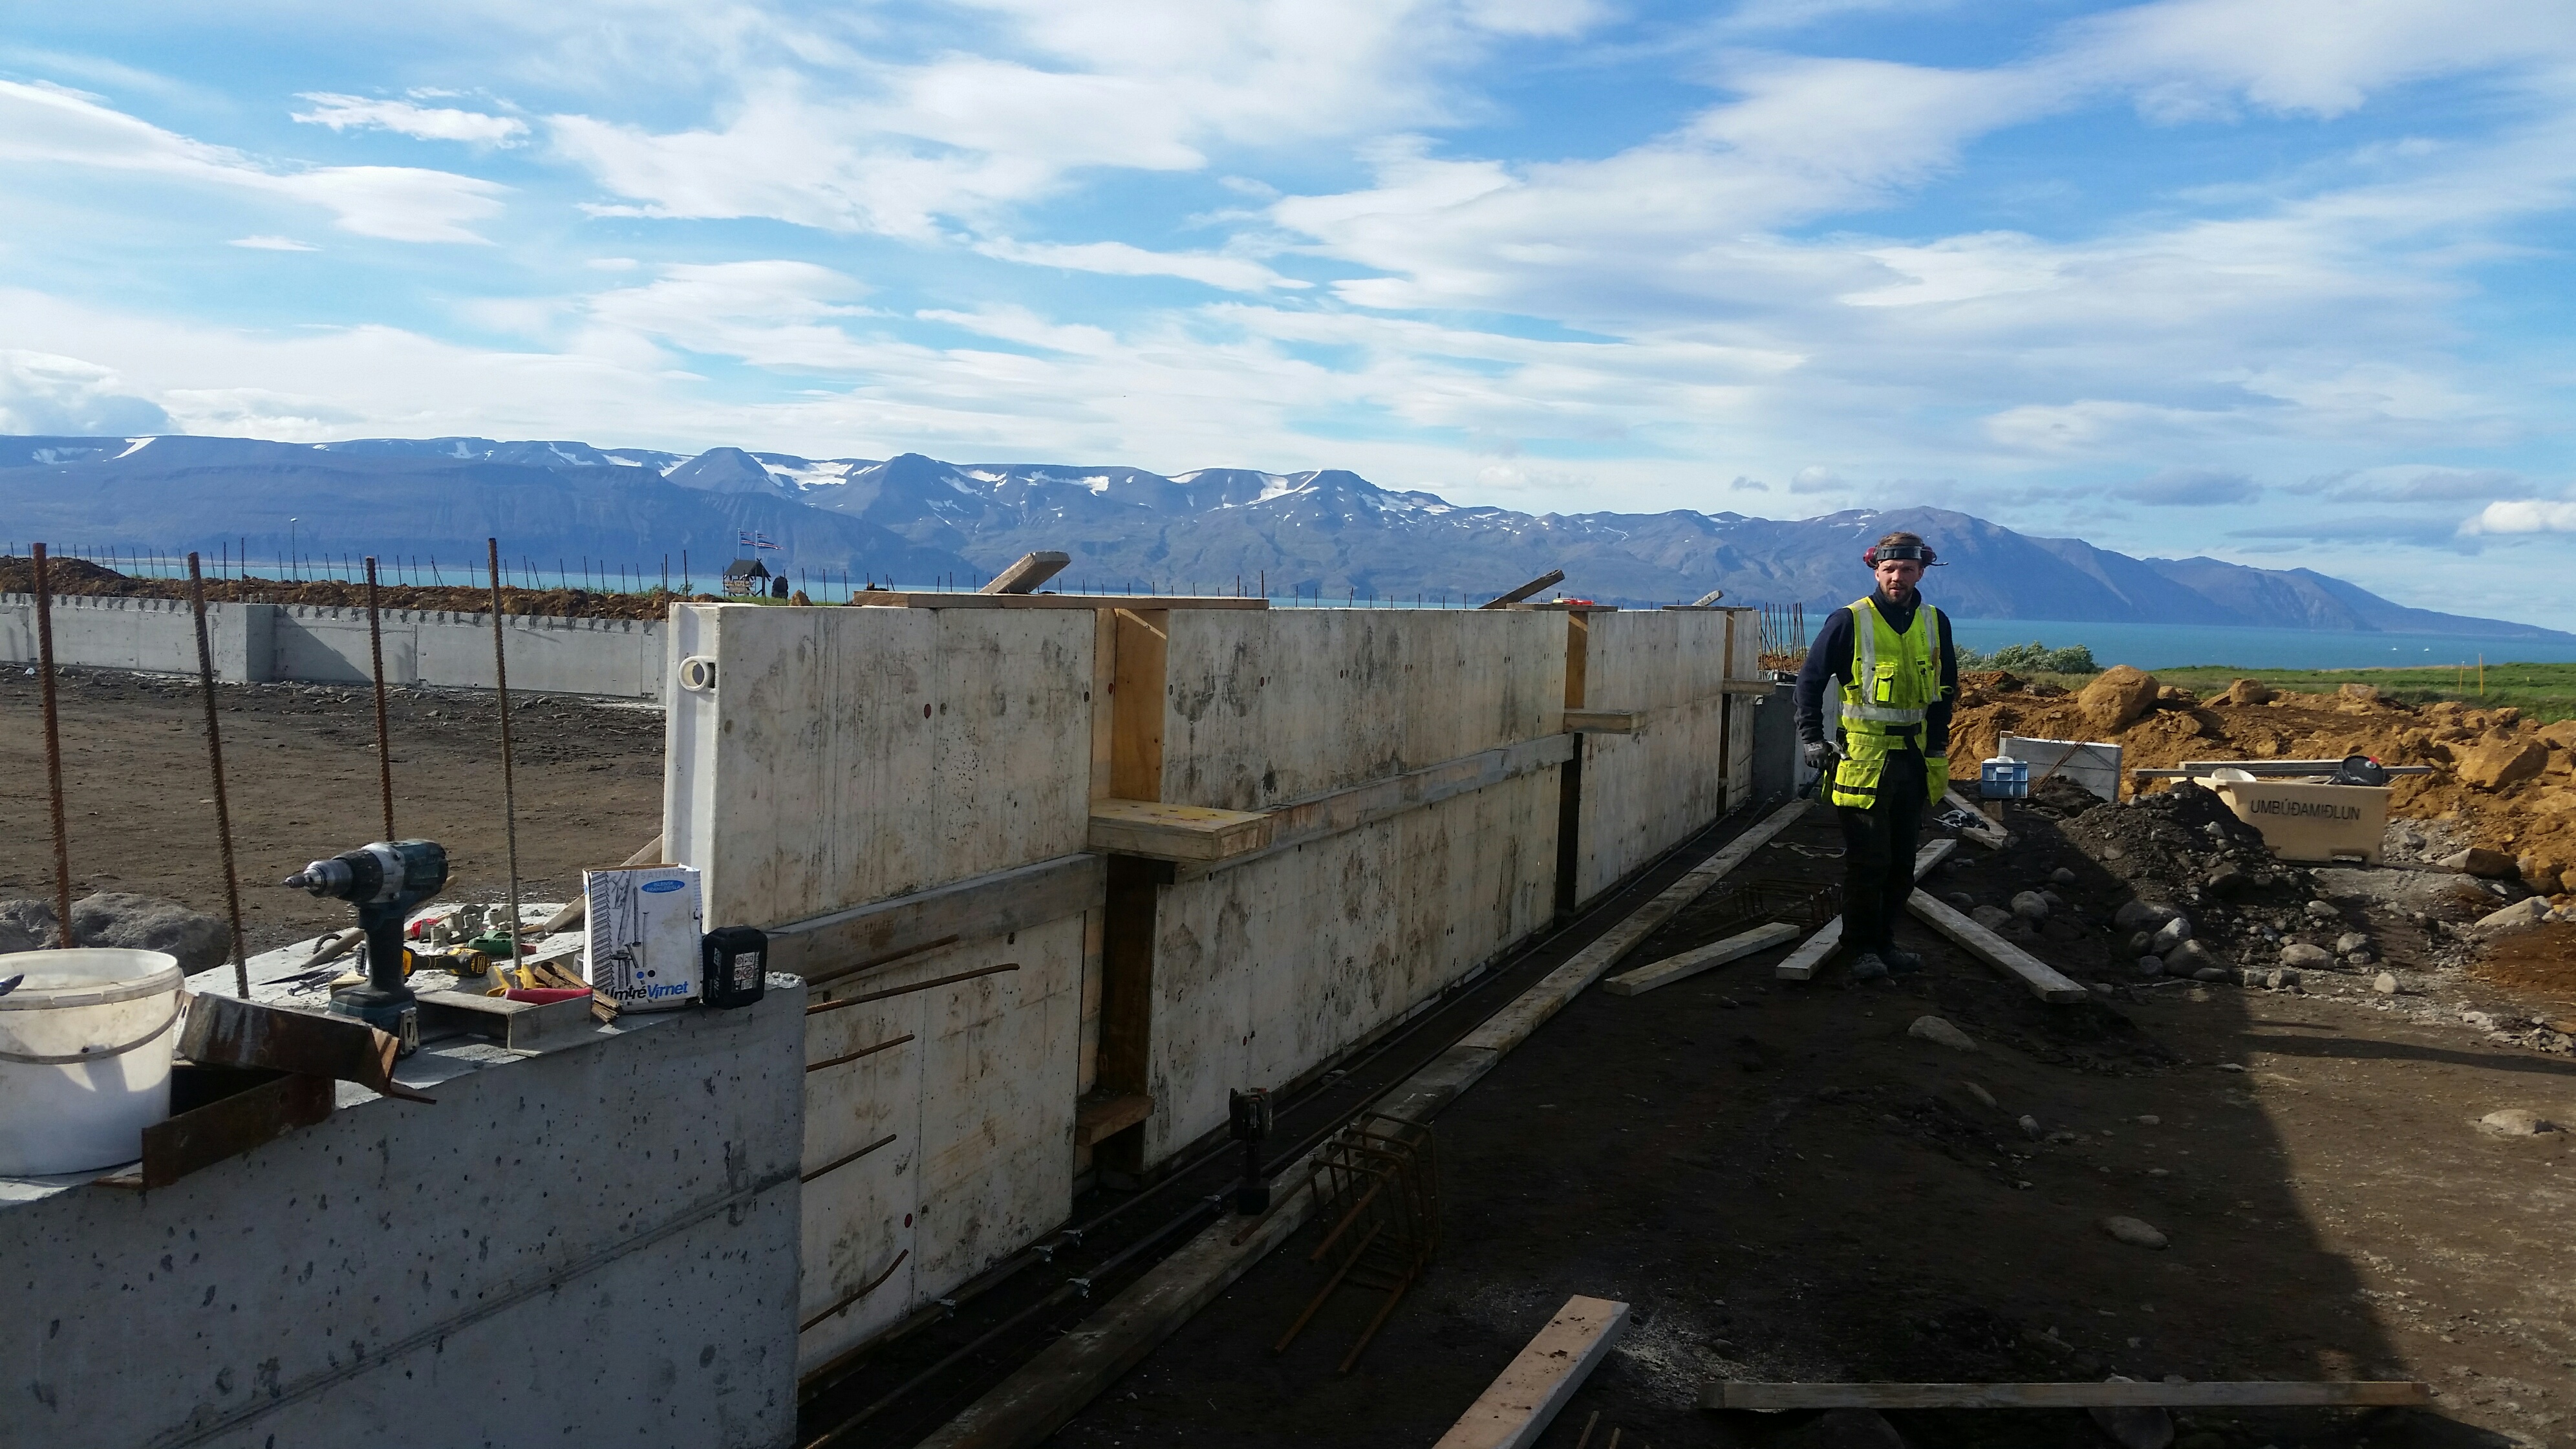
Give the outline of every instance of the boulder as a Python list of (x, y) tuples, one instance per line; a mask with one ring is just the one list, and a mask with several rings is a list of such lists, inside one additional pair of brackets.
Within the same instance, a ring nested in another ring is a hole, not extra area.
[(2338, 696), (2345, 704), (2364, 707), (2375, 705), (2380, 702), (2381, 692), (2377, 687), (2358, 683), (2345, 683), (2338, 688)]
[(183, 971), (191, 974), (224, 963), (231, 945), (230, 931), (221, 921), (173, 901), (131, 893), (102, 891), (73, 902), (73, 931), (81, 945), (164, 952), (174, 957)]
[(2168, 709), (2190, 709), (2198, 704), (2197, 696), (2193, 691), (2177, 686), (2166, 685), (2158, 688), (2156, 695), (2157, 707)]
[(2127, 1216), (2113, 1216), (2103, 1219), (2101, 1226), (2111, 1236), (2123, 1243), (2148, 1249), (2161, 1249), (2167, 1247), (2169, 1240), (2164, 1233), (2142, 1220)]
[(1926, 1015), (1916, 1019), (1908, 1028), (1908, 1036), (1960, 1051), (1975, 1052), (1979, 1050), (1978, 1044), (1956, 1026), (1937, 1016)]
[(2252, 888), (2256, 883), (2250, 874), (2234, 863), (2223, 863), (2206, 878), (2204, 885), (2206, 889), (2224, 898), (2232, 898)]
[(2336, 955), (2349, 956), (2366, 950), (2370, 944), (2370, 936), (2361, 932), (2348, 932), (2338, 937), (2333, 948)]
[(2133, 899), (2119, 906), (2113, 915), (2113, 925), (2120, 930), (2153, 930), (2159, 928), (2164, 921), (2176, 914), (2170, 907)]
[(2333, 958), (2322, 948), (2310, 944), (2293, 943), (2282, 948), (2278, 959), (2283, 966), (2305, 970), (2312, 969), (2323, 969), (2331, 965)]
[(1976, 923), (1991, 931), (1999, 930), (2015, 918), (2010, 913), (1992, 905), (1978, 905), (1969, 914)]
[(2393, 973), (2383, 971), (2377, 975), (2372, 984), (2372, 990), (2377, 994), (2391, 996), (2399, 994), (2401, 989), (2400, 984)]
[(2148, 951), (2161, 956), (2191, 938), (2193, 933), (2189, 918), (2178, 914), (2165, 923), (2152, 935)]
[(2023, 891), (2012, 896), (2010, 906), (2012, 915), (2033, 922), (2045, 921), (2050, 914), (2050, 904), (2039, 892)]
[(55, 944), (57, 937), (55, 912), (48, 903), (32, 899), (0, 900), (0, 953), (40, 949)]
[(2530, 1136), (2561, 1130), (2557, 1125), (2531, 1110), (2517, 1108), (2500, 1110), (2486, 1115), (2478, 1124), (2481, 1130), (2496, 1136)]
[(2174, 976), (2196, 975), (2202, 970), (2223, 964), (2206, 944), (2198, 940), (2184, 940), (2168, 949), (2161, 958), (2164, 970)]
[(2116, 732), (2144, 716), (2156, 703), (2159, 685), (2153, 676), (2132, 666), (2120, 665), (2107, 670), (2086, 686), (2077, 700), (2089, 727), (2098, 733)]
[(2514, 860), (2498, 851), (2482, 847), (2472, 847), (2441, 859), (2436, 863), (2443, 868), (2487, 879), (2501, 879), (2514, 874)]
[(2233, 978), (2236, 974), (2228, 968), (2217, 966), (2209, 966), (2193, 972), (2193, 980), (2212, 983), (2222, 982)]
[(2546, 900), (2538, 897), (2530, 897), (2495, 911), (2479, 919), (2471, 929), (2479, 936), (2490, 939), (2519, 933), (2536, 928), (2547, 920), (2550, 909)]
[(2515, 860), (2515, 872), (2525, 886), (2538, 893), (2546, 895), (2558, 893), (2561, 871), (2556, 861), (2526, 852)]
[(2566, 719), (2549, 723), (2540, 727), (2536, 733), (2539, 739), (2561, 750), (2576, 752), (2576, 719)]
[(2546, 768), (2549, 754), (2547, 746), (2535, 739), (2503, 738), (2477, 745), (2459, 752), (2455, 768), (2458, 778), (2472, 787), (2489, 791), (2500, 790), (2537, 776)]
[(2489, 725), (2496, 728), (2511, 729), (2517, 726), (2522, 720), (2522, 711), (2517, 707), (2506, 706), (2489, 710), (2487, 716)]
[(2275, 697), (2274, 692), (2260, 680), (2249, 678), (2239, 678), (2234, 681), (2222, 697), (2225, 703), (2240, 706), (2260, 705), (2270, 701)]
[(2141, 955), (2135, 961), (2135, 974), (2141, 979), (2151, 979), (2163, 975), (2165, 970), (2164, 964), (2158, 957), (2151, 955)]

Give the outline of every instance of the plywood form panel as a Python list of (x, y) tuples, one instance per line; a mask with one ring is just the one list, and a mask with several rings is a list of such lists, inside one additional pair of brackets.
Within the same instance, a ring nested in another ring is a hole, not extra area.
[(675, 611), (672, 658), (709, 653), (719, 662), (712, 696), (675, 690), (664, 824), (678, 861), (706, 869), (709, 919), (732, 923), (777, 924), (1084, 848), (1090, 792), (1092, 621), (1082, 612), (803, 609), (686, 604)]
[(1146, 1160), (1157, 1160), (1223, 1122), (1229, 1087), (1284, 1085), (1343, 1051), (1545, 924), (1552, 904), (1556, 784), (1551, 771), (1517, 778), (1159, 892), (1151, 1085), (1158, 1109), (1147, 1125)]
[[(893, 1144), (802, 1186), (802, 1240), (798, 1320), (801, 1325), (892, 1268), (892, 1277), (848, 1307), (799, 1334), (798, 1369), (806, 1370), (900, 1318), (917, 1302), (919, 1165), (925, 998), (916, 994), (811, 1017), (807, 1024), (807, 1061), (821, 1061), (910, 1034), (913, 1041), (843, 1065), (808, 1073), (803, 1161), (809, 1171), (892, 1133)], [(937, 975), (954, 972), (955, 953), (937, 953), (915, 969)]]
[(1260, 613), (1204, 611), (1170, 613), (1161, 800), (1256, 811), (1556, 731), (1564, 688), (1562, 616), (1463, 611), (1282, 610)]

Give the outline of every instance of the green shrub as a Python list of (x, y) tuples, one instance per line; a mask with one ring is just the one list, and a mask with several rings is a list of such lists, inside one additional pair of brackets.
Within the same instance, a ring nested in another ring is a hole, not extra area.
[(1969, 650), (1958, 650), (1958, 666), (1964, 670), (2001, 670), (2022, 673), (2052, 673), (2087, 674), (2099, 672), (2100, 668), (2087, 646), (2079, 645), (2053, 649), (2037, 639), (2024, 644), (2005, 645), (1986, 655)]

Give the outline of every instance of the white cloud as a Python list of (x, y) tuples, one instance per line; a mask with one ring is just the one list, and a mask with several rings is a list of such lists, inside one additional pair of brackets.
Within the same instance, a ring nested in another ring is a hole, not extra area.
[(70, 357), (23, 350), (0, 350), (0, 433), (75, 436), (155, 434), (172, 431), (170, 417), (159, 405), (134, 393), (124, 379), (112, 369)]
[(2462, 536), (2558, 533), (2576, 533), (2576, 502), (2535, 499), (2493, 501), (2459, 525), (2458, 531)]
[(974, 250), (999, 259), (1029, 265), (1112, 275), (1177, 277), (1224, 290), (1244, 292), (1307, 288), (1313, 284), (1283, 276), (1266, 266), (1246, 259), (1206, 254), (1181, 254), (1157, 252), (1118, 242), (1067, 244), (1021, 243), (1002, 238), (976, 242)]
[(286, 252), (310, 252), (320, 250), (317, 246), (284, 236), (261, 234), (232, 239), (227, 244), (237, 248)]
[(517, 118), (451, 108), (424, 107), (408, 102), (326, 93), (301, 93), (298, 98), (315, 103), (312, 110), (292, 113), (295, 121), (326, 126), (335, 131), (380, 128), (416, 138), (457, 141), (483, 146), (512, 146), (528, 135), (528, 124)]
[(331, 210), (340, 229), (364, 236), (419, 242), (483, 242), (466, 224), (497, 214), (505, 187), (481, 179), (433, 170), (377, 166), (282, 169), (258, 163), (238, 151), (192, 140), (104, 106), (95, 98), (55, 87), (0, 81), (0, 163), (34, 163), (143, 174), (268, 196)]

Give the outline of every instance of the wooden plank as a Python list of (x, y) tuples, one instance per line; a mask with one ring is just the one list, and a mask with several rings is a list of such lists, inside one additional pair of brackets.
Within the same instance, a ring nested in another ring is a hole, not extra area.
[(1171, 861), (1216, 862), (1261, 850), (1271, 845), (1276, 822), (1270, 813), (1227, 810), (1143, 800), (1112, 798), (1093, 801), (1088, 845), (1093, 851)]
[(1207, 596), (1028, 594), (1001, 594), (887, 591), (860, 592), (853, 601), (854, 606), (932, 609), (1019, 608), (1062, 609), (1268, 609), (1268, 601), (1262, 599)]
[(2024, 982), (2043, 1001), (2061, 1003), (2085, 1000), (2088, 990), (1926, 892), (1917, 889), (1907, 900), (1908, 910), (1967, 951)]
[(1626, 734), (1636, 733), (1646, 718), (1646, 711), (1577, 709), (1569, 708), (1565, 713), (1565, 728), (1571, 732)]
[(2000, 850), (2012, 841), (2009, 833), (1984, 815), (1977, 804), (1962, 796), (1955, 787), (1945, 791), (1944, 801), (1970, 816), (1972, 823), (1961, 828), (1960, 835), (1990, 850)]
[(1616, 1342), (1628, 1319), (1629, 1304), (1578, 1295), (1571, 1297), (1437, 1443), (1434, 1449), (1522, 1449), (1536, 1443), (1575, 1391)]
[(327, 1076), (290, 1073), (179, 1113), (142, 1129), (138, 1187), (147, 1189), (165, 1186), (214, 1163), (243, 1154), (298, 1127), (317, 1124), (332, 1113), (335, 1083)]
[(951, 937), (970, 942), (1024, 930), (1094, 910), (1105, 898), (1105, 871), (1099, 856), (1082, 853), (990, 873), (800, 921), (767, 927), (770, 970), (802, 975), (823, 972), (846, 961), (903, 952)]
[(1565, 576), (1563, 569), (1554, 569), (1515, 588), (1479, 606), (1480, 609), (1497, 609), (1525, 600), (1534, 594), (1563, 580)]
[(1059, 551), (1031, 551), (1015, 561), (978, 589), (977, 593), (989, 595), (1026, 595), (1034, 593), (1037, 587), (1069, 565), (1070, 555)]
[(1089, 1146), (1119, 1131), (1143, 1121), (1150, 1116), (1154, 1106), (1154, 1100), (1150, 1095), (1139, 1093), (1104, 1095), (1096, 1093), (1083, 1099), (1077, 1104), (1074, 1139), (1076, 1146)]
[(1117, 609), (1112, 685), (1111, 797), (1132, 800), (1161, 800), (1164, 766), (1165, 687), (1169, 632), (1168, 611)]
[(1774, 922), (1663, 959), (1607, 979), (1603, 988), (1609, 995), (1633, 996), (1694, 976), (1719, 965), (1778, 946), (1796, 938), (1797, 927), (1787, 922)]
[[(1843, 926), (1842, 918), (1838, 916), (1820, 929), (1775, 968), (1775, 979), (1795, 981), (1809, 980), (1839, 947)], [(1944, 838), (1925, 843), (1916, 853), (1913, 878), (1918, 882), (1956, 850), (1956, 841)]]
[(2431, 1402), (2427, 1384), (2414, 1381), (2252, 1381), (2052, 1383), (1822, 1383), (1713, 1381), (1703, 1387), (1699, 1405), (1706, 1410), (1735, 1409), (1765, 1411), (1850, 1408), (1891, 1409), (1940, 1408), (2073, 1408), (2386, 1407), (2423, 1406)]

